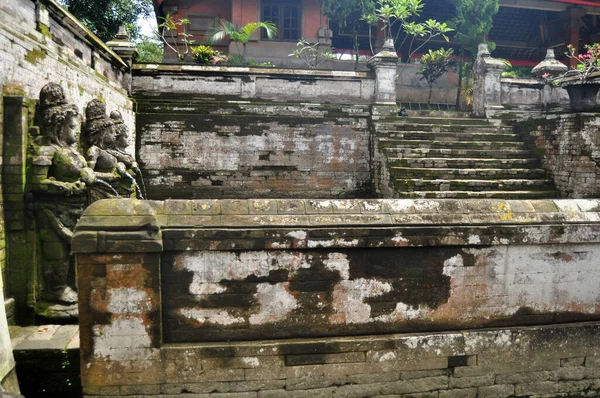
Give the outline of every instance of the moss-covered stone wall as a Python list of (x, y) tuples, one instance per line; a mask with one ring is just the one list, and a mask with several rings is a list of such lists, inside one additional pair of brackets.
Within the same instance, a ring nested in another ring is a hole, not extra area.
[(61, 85), (69, 102), (76, 104), (82, 113), (87, 102), (98, 97), (107, 104), (108, 111), (119, 110), (130, 130), (134, 131), (133, 107), (125, 87), (125, 75), (129, 72), (126, 64), (54, 0), (17, 0), (0, 3), (0, 88), (2, 99), (0, 110), (0, 128), (2, 132), (2, 205), (4, 218), (0, 222), (0, 266), (5, 277), (5, 299), (16, 299), (16, 322), (31, 322), (26, 316), (27, 308), (35, 299), (37, 240), (30, 213), (32, 204), (28, 202), (26, 192), (26, 153), (29, 137), (37, 135), (37, 130), (31, 129), (35, 122), (36, 105), (41, 87), (51, 82)]
[[(598, 336), (600, 274), (596, 264), (600, 249), (599, 200), (335, 200), (257, 199), (253, 200), (178, 200), (156, 201), (112, 200), (97, 202), (90, 206), (78, 224), (72, 248), (77, 252), (81, 315), (82, 385), (86, 396), (138, 395), (143, 396), (225, 393), (232, 397), (359, 397), (385, 395), (464, 396), (502, 397), (540, 395), (546, 397), (585, 393), (592, 396), (600, 391)], [(586, 320), (595, 322), (559, 326), (555, 323)], [(496, 325), (504, 329), (472, 330)], [(442, 330), (465, 330), (461, 332), (433, 333)]]

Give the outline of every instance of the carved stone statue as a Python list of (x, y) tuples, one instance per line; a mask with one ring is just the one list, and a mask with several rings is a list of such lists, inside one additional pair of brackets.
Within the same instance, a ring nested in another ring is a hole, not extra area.
[(88, 103), (85, 110), (86, 116), (86, 120), (83, 132), (83, 145), (86, 159), (89, 167), (93, 169), (97, 178), (97, 182), (90, 192), (90, 200), (91, 202), (101, 199), (120, 196), (116, 189), (120, 184), (120, 182), (126, 170), (126, 166), (113, 154), (116, 148), (116, 131), (114, 122), (106, 114), (106, 105), (99, 100), (95, 99)]
[(88, 167), (85, 158), (76, 150), (77, 138), (80, 131), (80, 116), (76, 105), (67, 103), (62, 87), (51, 82), (42, 88), (40, 96), (41, 136), (37, 137), (31, 147), (30, 164), (31, 178), (30, 189), (33, 195), (37, 233), (41, 241), (41, 254), (40, 278), (41, 300), (36, 307), (37, 313), (50, 318), (72, 317), (77, 315), (77, 294), (75, 290), (75, 278), (70, 246), (73, 230), (87, 203), (85, 192), (87, 186), (94, 183), (95, 177), (94, 172)]
[(117, 158), (118, 161), (124, 164), (127, 170), (124, 174), (125, 178), (121, 179), (121, 183), (117, 188), (118, 193), (122, 196), (142, 198), (139, 191), (139, 188), (135, 179), (140, 173), (137, 162), (131, 154), (127, 152), (130, 137), (128, 128), (124, 123), (121, 113), (118, 111), (112, 111), (110, 117), (114, 124), (116, 134), (115, 145), (115, 149), (109, 149), (108, 152)]

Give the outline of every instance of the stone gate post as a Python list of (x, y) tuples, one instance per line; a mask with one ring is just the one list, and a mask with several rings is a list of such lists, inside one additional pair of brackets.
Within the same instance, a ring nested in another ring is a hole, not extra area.
[(158, 394), (163, 375), (160, 348), (162, 339), (160, 293), (160, 260), (162, 249), (161, 233), (157, 219), (149, 203), (132, 199), (109, 199), (93, 203), (86, 211), (78, 223), (71, 246), (76, 254), (78, 273), (80, 334), (81, 346), (81, 376), (84, 395), (109, 395)]
[(371, 58), (366, 64), (374, 70), (376, 76), (375, 89), (375, 99), (374, 114), (382, 113), (383, 114), (396, 114), (396, 80), (398, 57), (395, 51), (392, 39), (387, 39), (382, 50)]
[(501, 103), (501, 75), (506, 66), (501, 60), (491, 57), (487, 44), (484, 43), (479, 45), (477, 58), (474, 70), (474, 95), (473, 102), (474, 114), (478, 117), (484, 117), (488, 116), (488, 111), (500, 110), (504, 108)]

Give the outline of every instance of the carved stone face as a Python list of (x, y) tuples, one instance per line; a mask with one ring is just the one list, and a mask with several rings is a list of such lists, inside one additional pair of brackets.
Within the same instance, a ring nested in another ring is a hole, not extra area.
[(101, 140), (100, 147), (104, 149), (111, 149), (115, 147), (116, 139), (116, 130), (114, 125), (110, 125), (105, 127), (104, 131), (103, 131)]
[(123, 150), (127, 148), (129, 144), (129, 136), (127, 127), (124, 125), (119, 125), (115, 127), (117, 131), (116, 138), (116, 148), (121, 149)]
[(65, 120), (61, 128), (60, 135), (61, 141), (65, 142), (67, 145), (71, 145), (75, 144), (80, 133), (81, 125), (81, 121), (79, 115), (69, 115)]

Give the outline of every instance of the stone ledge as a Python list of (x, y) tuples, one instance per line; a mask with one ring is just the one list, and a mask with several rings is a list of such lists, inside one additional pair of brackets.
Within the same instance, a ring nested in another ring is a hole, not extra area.
[(521, 244), (580, 243), (600, 242), (600, 200), (409, 200), (313, 200), (309, 199), (191, 200), (143, 201), (129, 199), (115, 199), (96, 202), (86, 210), (77, 227), (73, 242), (73, 251), (81, 253), (130, 251), (135, 252), (158, 252), (167, 250), (290, 249), (380, 247), (410, 247), (440, 245), (498, 245)]

